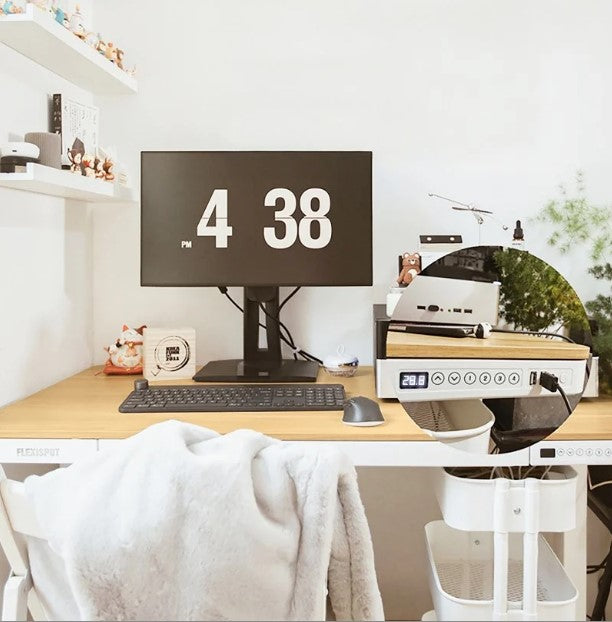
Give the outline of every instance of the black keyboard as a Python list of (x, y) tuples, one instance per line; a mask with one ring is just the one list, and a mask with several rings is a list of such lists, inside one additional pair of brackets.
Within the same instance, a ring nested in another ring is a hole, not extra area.
[(136, 381), (144, 384), (145, 388), (133, 390), (120, 406), (119, 411), (123, 413), (168, 413), (191, 412), (221, 412), (294, 411), (310, 411), (343, 410), (346, 397), (343, 386), (339, 384), (298, 384), (216, 385), (169, 385), (147, 386), (146, 381)]

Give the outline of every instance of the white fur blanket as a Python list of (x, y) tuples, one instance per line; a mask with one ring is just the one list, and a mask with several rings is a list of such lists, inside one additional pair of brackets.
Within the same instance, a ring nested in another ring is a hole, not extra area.
[(337, 620), (382, 620), (384, 614), (375, 574), (372, 544), (353, 466), (341, 452), (331, 449), (306, 450), (292, 443), (280, 442), (246, 429), (221, 436), (211, 430), (171, 420), (151, 427), (110, 449), (67, 468), (26, 479), (26, 491), (35, 506), (38, 520), (44, 526), (53, 555), (43, 541), (29, 540), (29, 551), (34, 581), (51, 613), (55, 610), (52, 582), (45, 565), (51, 561), (63, 567), (74, 601), (72, 610), (83, 620), (325, 620), (326, 588)]

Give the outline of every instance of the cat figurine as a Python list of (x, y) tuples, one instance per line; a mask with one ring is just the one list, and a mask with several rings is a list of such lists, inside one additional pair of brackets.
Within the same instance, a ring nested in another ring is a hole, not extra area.
[(112, 344), (104, 348), (109, 353), (109, 358), (103, 370), (106, 375), (142, 374), (143, 370), (143, 331), (146, 326), (142, 326), (136, 329), (129, 328), (127, 325), (123, 325), (121, 334), (117, 340)]

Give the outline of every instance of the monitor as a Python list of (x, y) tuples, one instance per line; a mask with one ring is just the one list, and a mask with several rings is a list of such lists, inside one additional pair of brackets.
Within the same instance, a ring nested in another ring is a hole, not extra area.
[[(352, 286), (372, 284), (372, 153), (343, 151), (301, 152), (186, 151), (182, 152), (143, 152), (141, 156), (141, 285), (146, 286), (198, 287), (205, 286), (244, 286), (244, 359), (209, 363), (195, 379), (218, 381), (313, 380), (317, 369), (306, 361), (283, 361), (280, 354), (280, 334), (278, 322), (278, 287), (283, 286)], [(268, 343), (266, 349), (259, 348), (260, 311), (263, 307)]]

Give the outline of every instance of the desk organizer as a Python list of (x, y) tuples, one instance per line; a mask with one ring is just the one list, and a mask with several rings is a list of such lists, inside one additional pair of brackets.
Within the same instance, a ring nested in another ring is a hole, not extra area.
[[(495, 574), (497, 559), (497, 535), (491, 532), (459, 531), (447, 526), (443, 521), (436, 521), (425, 525), (429, 566), (429, 582), (437, 620), (575, 620), (575, 604), (579, 594), (567, 576), (562, 565), (544, 538), (540, 534), (536, 541), (537, 546), (536, 559), (531, 560), (537, 570), (535, 589), (524, 585), (529, 576), (524, 572), (525, 561), (521, 534), (512, 534), (508, 542), (506, 571), (504, 577), (505, 595), (496, 593)], [(532, 600), (532, 611), (525, 611), (525, 594)]]
[[(563, 532), (573, 530), (576, 525), (576, 512), (567, 510), (574, 507), (577, 487), (577, 472), (569, 466), (556, 466), (549, 470), (545, 480), (530, 478), (513, 480), (508, 478), (480, 479), (457, 476), (458, 469), (436, 469), (434, 477), (434, 488), (445, 524), (459, 530), (476, 531), (524, 532), (532, 528), (539, 532)], [(530, 506), (531, 500), (535, 506)]]
[[(577, 475), (571, 467), (548, 468), (534, 467), (528, 472), (543, 478), (510, 479), (506, 477), (482, 478), (488, 469), (440, 469), (435, 476), (435, 490), (444, 519), (425, 526), (429, 568), (429, 582), (437, 620), (574, 620), (578, 594), (562, 565), (540, 532), (561, 532), (573, 529), (576, 523), (575, 502)], [(516, 468), (511, 475), (518, 477)]]

